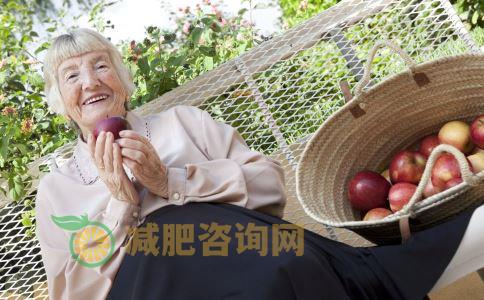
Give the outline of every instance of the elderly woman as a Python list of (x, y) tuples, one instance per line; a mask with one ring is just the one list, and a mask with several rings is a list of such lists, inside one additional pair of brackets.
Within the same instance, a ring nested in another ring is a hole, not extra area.
[[(249, 149), (237, 131), (228, 125), (214, 121), (207, 112), (188, 106), (177, 106), (158, 114), (142, 117), (129, 110), (129, 99), (135, 87), (118, 51), (108, 40), (92, 30), (78, 29), (55, 39), (44, 60), (45, 86), (48, 103), (52, 110), (65, 116), (78, 131), (77, 145), (71, 158), (58, 169), (44, 176), (39, 184), (36, 204), (37, 231), (51, 299), (249, 299), (421, 299), (433, 288), (438, 288), (484, 265), (484, 209), (470, 210), (443, 224), (416, 234), (404, 245), (363, 248), (355, 248), (330, 240), (305, 230), (303, 245), (298, 244), (297, 251), (275, 251), (280, 233), (269, 230), (291, 224), (281, 219), (286, 200), (283, 171), (279, 163)], [(102, 132), (95, 138), (92, 133), (98, 121), (113, 116), (124, 116), (132, 128), (120, 132), (120, 138), (115, 140), (112, 132)], [(262, 237), (258, 242), (268, 247), (255, 252), (255, 233)], [(248, 240), (245, 245), (240, 243), (244, 237)]]

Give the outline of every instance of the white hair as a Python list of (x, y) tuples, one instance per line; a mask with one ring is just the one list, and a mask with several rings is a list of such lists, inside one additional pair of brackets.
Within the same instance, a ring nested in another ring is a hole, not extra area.
[[(84, 28), (80, 28), (59, 36), (55, 39), (46, 54), (44, 61), (43, 69), (45, 85), (45, 93), (49, 109), (53, 112), (59, 114), (66, 115), (66, 110), (60, 93), (57, 72), (59, 65), (65, 60), (69, 58), (81, 55), (87, 52), (96, 51), (106, 51), (128, 97), (134, 92), (135, 88), (130, 70), (124, 65), (121, 53), (110, 41), (94, 30)], [(126, 102), (125, 106), (129, 111), (129, 107)]]

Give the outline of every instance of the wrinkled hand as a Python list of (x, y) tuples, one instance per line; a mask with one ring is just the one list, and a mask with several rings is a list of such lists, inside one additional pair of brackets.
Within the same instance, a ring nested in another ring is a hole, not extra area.
[(115, 141), (121, 148), (121, 154), (123, 158), (123, 161), (131, 170), (136, 179), (151, 192), (156, 195), (166, 198), (168, 197), (168, 189), (167, 168), (162, 162), (158, 154), (148, 139), (132, 130), (124, 130), (120, 132), (120, 138)]
[(94, 134), (89, 134), (88, 141), (88, 146), (91, 156), (97, 167), (100, 179), (104, 182), (110, 191), (114, 198), (137, 205), (139, 204), (139, 196), (133, 183), (128, 177), (123, 169), (121, 151), (120, 147), (114, 142), (114, 137), (112, 133), (102, 131), (95, 140)]

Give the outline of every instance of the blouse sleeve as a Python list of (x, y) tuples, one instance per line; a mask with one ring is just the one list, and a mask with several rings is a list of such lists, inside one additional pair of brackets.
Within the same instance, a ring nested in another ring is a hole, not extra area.
[[(97, 221), (107, 226), (114, 239), (114, 253), (108, 261), (100, 266), (92, 267), (83, 266), (71, 256), (69, 243), (71, 232), (63, 230), (53, 222), (52, 216), (59, 216), (54, 209), (51, 200), (47, 196), (46, 190), (51, 186), (42, 179), (37, 191), (36, 202), (36, 232), (40, 245), (42, 259), (46, 273), (49, 293), (49, 299), (102, 299), (107, 295), (111, 287), (114, 277), (123, 258), (124, 250), (123, 243), (128, 234), (128, 227), (136, 225), (138, 219), (134, 217), (139, 213), (139, 206), (130, 204), (126, 202), (111, 198), (105, 210), (93, 217), (89, 217), (89, 221)], [(93, 245), (87, 245), (87, 249), (82, 251), (89, 251), (97, 243)]]
[(186, 164), (184, 168), (168, 168), (168, 187), (169, 201), (178, 201), (182, 203), (193, 202), (224, 202), (259, 211), (276, 216), (282, 217), (286, 201), (284, 172), (279, 162), (249, 148), (239, 133), (231, 126), (216, 121), (206, 112), (194, 107), (186, 107), (195, 111), (199, 118), (198, 131), (202, 136), (203, 145), (200, 146), (210, 160), (193, 164)]

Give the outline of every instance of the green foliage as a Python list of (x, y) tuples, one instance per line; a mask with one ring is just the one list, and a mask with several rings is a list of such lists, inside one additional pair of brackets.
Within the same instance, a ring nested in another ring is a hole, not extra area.
[(171, 31), (152, 26), (147, 28), (146, 35), (143, 41), (132, 41), (128, 44), (122, 45), (123, 52), (134, 73), (134, 83), (138, 88), (132, 100), (132, 107), (136, 107), (152, 100), (171, 90), (216, 67), (222, 63), (239, 55), (253, 46), (251, 26), (241, 18), (246, 10), (239, 11), (237, 15), (230, 17), (225, 15), (214, 5), (202, 4), (193, 9), (185, 8), (178, 14), (173, 13), (176, 24), (175, 30)]
[[(0, 178), (6, 182), (7, 186), (0, 186), (0, 191), (11, 199), (18, 200), (23, 198), (32, 181), (31, 176), (27, 172), (29, 163), (61, 146), (67, 141), (73, 138), (73, 133), (69, 131), (63, 118), (49, 113), (43, 98), (43, 79), (36, 68), (39, 64), (34, 55), (27, 51), (27, 44), (39, 35), (33, 30), (32, 17), (34, 13), (31, 3), (20, 4), (16, 1), (7, 1), (0, 4), (0, 56), (0, 130), (2, 134), (0, 142)], [(34, 53), (38, 53), (44, 50), (49, 44), (42, 44)], [(56, 24), (52, 24), (54, 29)]]
[(284, 28), (290, 28), (304, 21), (334, 5), (342, 0), (279, 0), (279, 3), (282, 10), (282, 14), (283, 24)]
[[(290, 28), (306, 20), (341, 1), (342, 0), (278, 0), (283, 13), (282, 17), (285, 28)], [(484, 26), (484, 0), (450, 0), (456, 9), (461, 19), (467, 24), (469, 28), (481, 27)]]
[(471, 28), (480, 27), (484, 26), (484, 0), (452, 0), (449, 2), (453, 3), (462, 20), (468, 24)]

